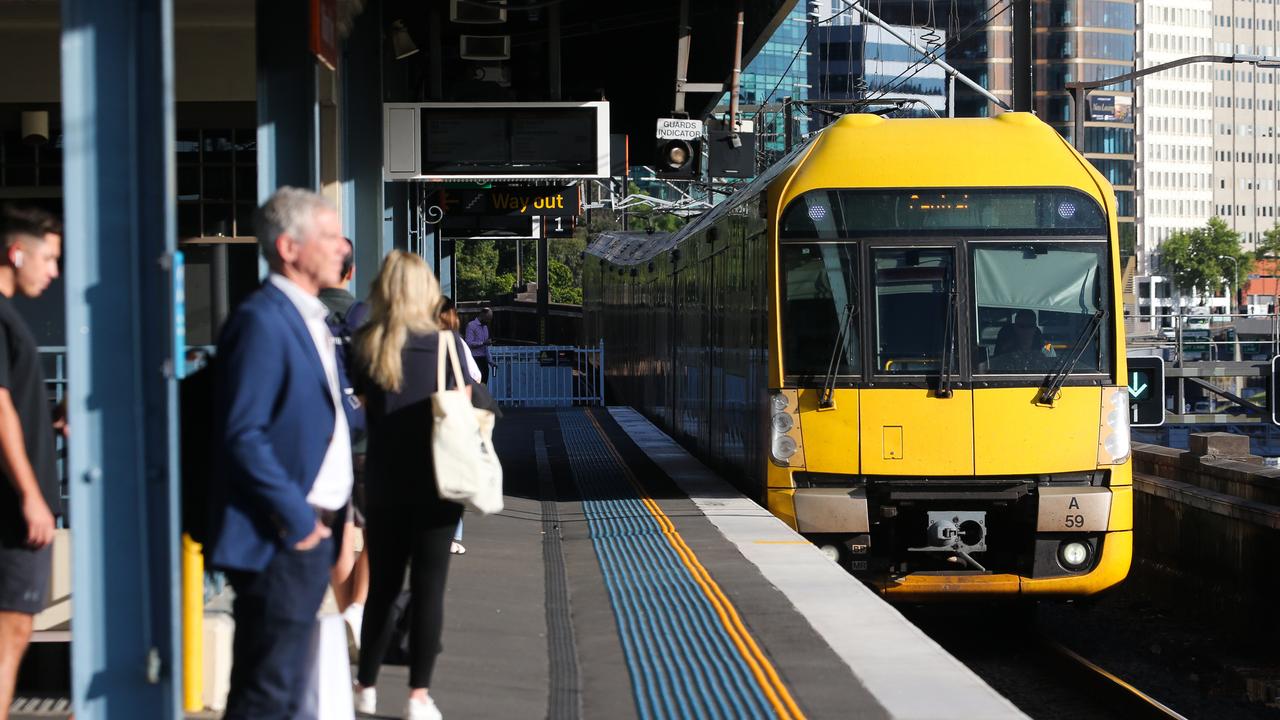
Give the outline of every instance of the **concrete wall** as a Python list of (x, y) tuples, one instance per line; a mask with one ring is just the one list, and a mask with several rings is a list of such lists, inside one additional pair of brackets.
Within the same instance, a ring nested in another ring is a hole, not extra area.
[(1150, 584), (1154, 592), (1175, 594), (1205, 611), (1236, 615), (1242, 623), (1260, 623), (1274, 630), (1280, 629), (1280, 621), (1270, 609), (1273, 598), (1280, 594), (1280, 574), (1277, 570), (1280, 544), (1280, 471), (1262, 466), (1259, 458), (1198, 456), (1192, 451), (1182, 451), (1150, 445), (1134, 444), (1134, 499), (1135, 555), (1133, 582)]
[[(255, 75), (254, 5), (252, 0), (179, 0), (175, 5), (175, 89), (177, 101), (254, 101), (256, 92)], [(34, 0), (29, 2), (0, 3), (0, 66), (9, 69), (4, 82), (0, 84), (0, 103), (57, 103), (60, 99), (60, 9), (58, 3), (45, 0)]]

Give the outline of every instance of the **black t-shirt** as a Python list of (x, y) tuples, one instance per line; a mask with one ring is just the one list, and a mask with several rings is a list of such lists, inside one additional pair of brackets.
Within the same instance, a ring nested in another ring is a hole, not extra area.
[[(28, 457), (43, 495), (51, 510), (56, 514), (60, 511), (59, 479), (57, 473), (49, 400), (38, 353), (38, 346), (30, 330), (9, 299), (0, 295), (0, 386), (8, 390), (19, 417)], [(0, 485), (0, 525), (20, 530), (25, 538), (25, 523), (21, 517), (21, 507), (17, 493), (7, 472), (0, 468), (0, 474), (6, 475)]]

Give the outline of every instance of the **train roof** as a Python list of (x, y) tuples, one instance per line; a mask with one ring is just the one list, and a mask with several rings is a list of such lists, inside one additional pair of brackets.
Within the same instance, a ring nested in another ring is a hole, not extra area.
[(1005, 113), (992, 118), (889, 119), (869, 114), (846, 115), (804, 142), (734, 194), (675, 233), (611, 232), (595, 237), (586, 252), (616, 264), (629, 265), (644, 262), (708, 228), (743, 204), (776, 184), (774, 195), (780, 208), (808, 190), (838, 188), (925, 188), (1074, 187), (1097, 199), (1112, 217), (1115, 213), (1114, 191), (1109, 183), (1051, 127), (1029, 113)]
[(889, 119), (867, 114), (846, 115), (824, 130), (790, 179), (781, 198), (783, 204), (808, 190), (838, 187), (876, 188), (1072, 187), (1088, 193), (1114, 215), (1114, 193), (1109, 183), (1051, 127), (1029, 113), (1005, 113), (992, 118), (942, 119)]

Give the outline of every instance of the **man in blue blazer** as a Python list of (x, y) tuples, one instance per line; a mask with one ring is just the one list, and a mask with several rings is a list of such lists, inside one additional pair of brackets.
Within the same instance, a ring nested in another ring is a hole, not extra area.
[(321, 288), (336, 284), (347, 250), (334, 206), (317, 194), (293, 188), (281, 188), (258, 211), (254, 228), (271, 272), (267, 281), (235, 310), (222, 331), (216, 356), (214, 428), (219, 449), (217, 470), (210, 488), (209, 564), (226, 571), (236, 595), (233, 609), (236, 622), (230, 692), (226, 719), (287, 720), (297, 715), (306, 683), (314, 625), (336, 555), (335, 530), (340, 531), (352, 485), (350, 435), (332, 337), (325, 321), (329, 312), (316, 296)]

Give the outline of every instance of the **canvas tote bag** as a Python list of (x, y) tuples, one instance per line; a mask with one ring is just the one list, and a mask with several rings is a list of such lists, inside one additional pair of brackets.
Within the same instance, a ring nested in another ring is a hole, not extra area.
[[(492, 514), (503, 510), (502, 468), (492, 446), (492, 435), (495, 419), (493, 411), (474, 408), (467, 393), (453, 333), (441, 330), (439, 337), (437, 377), (437, 391), (432, 395), (433, 423), (432, 445), (434, 466), (439, 495), (442, 499), (460, 503), (482, 514)], [(446, 389), (446, 362), (452, 374), (455, 389)]]

